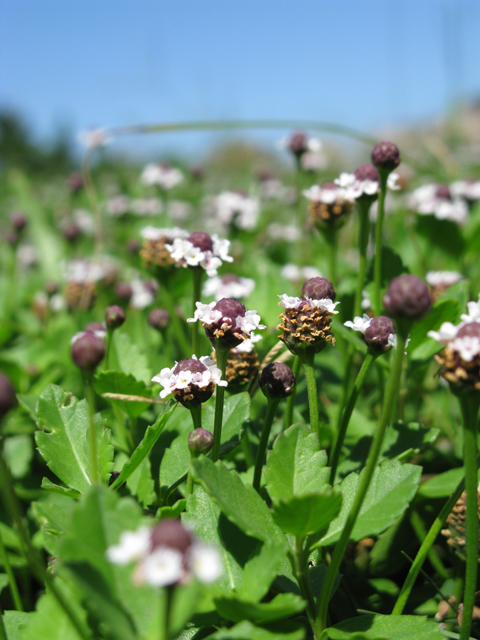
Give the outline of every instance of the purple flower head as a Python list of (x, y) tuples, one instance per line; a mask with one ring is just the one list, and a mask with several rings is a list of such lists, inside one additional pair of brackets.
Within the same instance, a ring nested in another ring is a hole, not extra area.
[(193, 246), (198, 248), (203, 252), (208, 251), (213, 252), (213, 241), (210, 235), (206, 233), (201, 231), (197, 231), (192, 233), (187, 239)]
[(427, 313), (431, 306), (431, 298), (427, 284), (419, 278), (413, 275), (405, 274), (398, 277), (392, 280), (386, 293), (383, 298), (384, 307), (389, 315), (396, 320), (403, 319), (413, 321), (419, 319)]
[(22, 232), (28, 223), (28, 218), (23, 212), (17, 211), (10, 214), (10, 221), (14, 229), (18, 232)]
[(157, 308), (150, 312), (148, 318), (148, 322), (150, 326), (158, 331), (162, 332), (166, 329), (170, 322), (170, 315), (165, 309), (161, 308)]
[(263, 370), (260, 376), (259, 384), (265, 396), (272, 400), (278, 400), (287, 397), (293, 393), (296, 380), (295, 376), (289, 366), (283, 363), (274, 362), (267, 365)]
[(71, 353), (74, 363), (81, 369), (87, 371), (92, 371), (96, 368), (103, 358), (105, 354), (105, 344), (104, 339), (92, 332), (85, 331), (75, 336), (72, 342)]
[(364, 335), (365, 343), (376, 351), (382, 353), (389, 350), (393, 346), (396, 334), (394, 322), (386, 316), (377, 316), (379, 317), (372, 318), (369, 325), (366, 329)]
[(375, 145), (371, 153), (371, 159), (373, 164), (380, 170), (389, 172), (396, 168), (400, 163), (400, 153), (398, 148), (394, 143), (387, 141), (382, 141)]
[(124, 309), (117, 305), (112, 305), (106, 308), (105, 315), (105, 323), (108, 328), (113, 330), (119, 327), (124, 323), (126, 318)]
[(321, 277), (313, 277), (304, 282), (301, 292), (303, 298), (310, 298), (316, 300), (329, 299), (333, 302), (336, 298), (336, 293), (332, 283), (326, 279)]
[(190, 452), (193, 457), (197, 457), (201, 454), (207, 454), (212, 449), (214, 441), (213, 434), (209, 431), (202, 428), (198, 428), (189, 433), (188, 439), (188, 447)]
[(372, 164), (366, 163), (360, 165), (355, 169), (354, 174), (356, 179), (360, 181), (368, 180), (374, 182), (379, 182), (379, 175), (377, 170)]

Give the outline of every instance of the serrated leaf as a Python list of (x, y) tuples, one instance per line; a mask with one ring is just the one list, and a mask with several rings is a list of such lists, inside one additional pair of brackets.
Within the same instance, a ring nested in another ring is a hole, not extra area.
[[(150, 397), (151, 391), (149, 387), (142, 381), (137, 380), (133, 375), (124, 373), (120, 371), (109, 371), (100, 371), (94, 378), (94, 388), (97, 394), (101, 396), (105, 393), (113, 393), (146, 397)], [(119, 407), (131, 418), (136, 418), (149, 408), (150, 403), (140, 402), (131, 402), (107, 398), (112, 404)]]
[(337, 489), (325, 488), (322, 493), (310, 494), (291, 497), (287, 502), (282, 501), (273, 503), (273, 519), (282, 530), (299, 538), (303, 538), (322, 530), (338, 515), (342, 502), (342, 495)]
[(295, 614), (301, 613), (305, 608), (305, 601), (298, 596), (290, 593), (276, 595), (270, 602), (264, 603), (255, 603), (241, 600), (237, 597), (232, 597), (224, 596), (215, 598), (214, 601), (218, 611), (223, 617), (234, 622), (239, 622), (243, 620), (249, 620), (255, 623), (266, 623), (285, 618)]
[(120, 369), (123, 373), (132, 375), (137, 380), (143, 381), (146, 385), (150, 383), (153, 375), (148, 365), (148, 361), (146, 355), (141, 352), (137, 345), (133, 342), (128, 334), (120, 330), (116, 330), (113, 334), (112, 339)]
[(125, 465), (117, 478), (112, 485), (112, 488), (115, 489), (122, 485), (134, 472), (140, 465), (149, 453), (159, 438), (170, 416), (178, 404), (173, 400), (166, 405), (162, 407), (155, 423), (147, 428), (144, 437), (133, 453), (129, 461)]
[(283, 621), (280, 623), (273, 623), (262, 626), (257, 626), (248, 621), (243, 621), (229, 629), (222, 629), (208, 636), (209, 640), (304, 640), (306, 632), (304, 626), (300, 623), (289, 621)]
[(328, 484), (330, 471), (327, 467), (327, 453), (320, 450), (317, 434), (311, 432), (309, 428), (300, 424), (291, 426), (276, 439), (267, 461), (267, 490), (273, 501), (280, 501), (287, 502), (295, 496), (320, 492)]
[(67, 528), (75, 502), (72, 498), (56, 494), (50, 494), (44, 500), (32, 503), (31, 508), (33, 514), (40, 526), (43, 536), (44, 545), (48, 552), (54, 557), (58, 557), (58, 546), (59, 540)]
[(287, 542), (282, 532), (274, 522), (267, 506), (251, 485), (245, 485), (235, 471), (229, 471), (221, 461), (214, 462), (203, 456), (192, 461), (192, 468), (196, 479), (217, 504), (226, 516), (247, 534), (263, 541), (276, 540), (286, 548)]
[[(365, 537), (379, 534), (393, 524), (405, 510), (415, 495), (420, 479), (422, 469), (418, 466), (409, 464), (402, 465), (398, 460), (391, 460), (386, 462), (376, 469), (349, 541), (357, 541)], [(342, 481), (340, 488), (343, 498), (343, 504), (339, 515), (331, 524), (326, 534), (319, 542), (320, 546), (325, 546), (336, 543), (339, 539), (358, 488), (360, 478), (362, 474), (351, 473)]]
[[(82, 492), (92, 485), (89, 440), (89, 418), (87, 400), (80, 401), (55, 385), (49, 385), (39, 398), (37, 410), (38, 425), (42, 430), (35, 433), (36, 442), (39, 450), (52, 472), (68, 486)], [(110, 430), (105, 428), (105, 420), (98, 414), (93, 417), (96, 434), (99, 472), (103, 481), (108, 482), (113, 465), (113, 450)], [(70, 398), (70, 403), (65, 406), (64, 402)]]
[(440, 640), (444, 638), (437, 623), (422, 616), (393, 616), (368, 614), (346, 620), (332, 627), (327, 628), (321, 636), (321, 640), (352, 640), (354, 632), (359, 632), (368, 640), (378, 640), (383, 637), (392, 640), (420, 639), (425, 640)]

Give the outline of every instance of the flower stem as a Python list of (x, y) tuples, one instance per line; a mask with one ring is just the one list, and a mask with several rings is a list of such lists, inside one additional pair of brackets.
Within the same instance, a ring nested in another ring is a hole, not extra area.
[(375, 315), (379, 315), (382, 307), (381, 296), (382, 258), (382, 239), (383, 223), (385, 212), (385, 201), (387, 186), (388, 173), (379, 170), (380, 184), (380, 189), (378, 198), (377, 215), (375, 230), (375, 246), (374, 269), (374, 284), (373, 307)]
[(107, 328), (107, 329), (105, 341), (106, 345), (105, 347), (105, 351), (104, 370), (109, 370), (109, 365), (111, 349), (112, 348), (113, 332), (114, 330), (108, 327)]
[(303, 597), (307, 603), (307, 615), (313, 630), (315, 640), (318, 636), (315, 632), (315, 615), (316, 611), (315, 602), (312, 591), (309, 578), (307, 559), (308, 555), (304, 549), (304, 538), (295, 538), (295, 574)]
[(190, 357), (190, 346), (186, 336), (185, 329), (179, 318), (175, 308), (175, 303), (173, 298), (169, 289), (169, 281), (167, 280), (162, 283), (163, 285), (161, 290), (163, 302), (169, 314), (174, 331), (175, 339), (177, 342), (184, 357)]
[[(297, 385), (294, 385), (292, 394), (287, 398), (285, 414), (285, 421), (284, 425), (286, 430), (293, 422), (293, 414), (295, 402), (296, 392)], [(292, 366), (292, 371), (298, 384), (298, 375), (300, 370), (301, 360), (299, 356), (295, 356)]]
[(318, 395), (314, 367), (314, 354), (310, 352), (302, 352), (301, 358), (307, 385), (310, 418), (311, 430), (317, 434), (320, 441), (320, 427), (319, 418)]
[(14, 604), (16, 610), (20, 611), (24, 611), (23, 605), (19, 591), (6, 549), (4, 545), (3, 539), (0, 532), (0, 557), (5, 569), (8, 578), (10, 590)]
[(359, 485), (355, 495), (352, 507), (349, 513), (339, 541), (336, 546), (325, 578), (320, 596), (316, 625), (319, 632), (323, 632), (327, 625), (327, 618), (328, 606), (335, 578), (339, 569), (343, 556), (364, 500), (376, 467), (381, 450), (386, 429), (389, 423), (393, 404), (400, 378), (405, 347), (408, 331), (399, 331), (397, 348), (394, 353), (392, 366), (381, 414), (370, 449), (366, 465), (359, 479)]
[(323, 236), (326, 242), (327, 248), (327, 254), (329, 265), (329, 278), (332, 283), (336, 283), (337, 279), (337, 265), (338, 243), (338, 229), (329, 229), (323, 231)]
[(269, 437), (275, 413), (279, 403), (279, 399), (272, 399), (268, 398), (267, 408), (256, 458), (253, 483), (253, 487), (258, 493), (260, 490), (262, 470), (265, 460)]
[(87, 397), (89, 421), (89, 438), (90, 456), (91, 474), (92, 484), (98, 483), (100, 479), (98, 465), (98, 457), (97, 442), (94, 422), (95, 406), (95, 393), (93, 387), (93, 372), (85, 372), (84, 376), (86, 397)]
[[(203, 274), (204, 270), (200, 267), (192, 267), (191, 270), (193, 277), (193, 304), (192, 316), (193, 318), (196, 310), (196, 302), (201, 300), (201, 287)], [(197, 354), (198, 350), (199, 336), (199, 330), (197, 321), (192, 323), (192, 354)]]
[[(223, 419), (224, 398), (225, 394), (225, 387), (216, 385), (216, 399), (214, 419), (214, 442), (212, 450), (212, 457), (213, 463), (217, 461), (220, 453), (221, 435)], [(224, 380), (228, 358), (228, 356), (230, 349), (225, 349), (224, 345), (219, 346), (219, 342), (217, 339), (215, 347), (217, 362), (217, 366), (221, 369), (222, 375), (222, 380)]]
[[(202, 412), (200, 404), (191, 404), (189, 408), (191, 413), (193, 424), (194, 430), (202, 427)], [(190, 468), (189, 468), (187, 480), (187, 496), (192, 495), (193, 491), (194, 482), (193, 475)]]
[(477, 476), (478, 462), (477, 425), (480, 402), (480, 394), (476, 392), (467, 392), (459, 396), (463, 422), (466, 502), (466, 564), (463, 617), (460, 636), (460, 640), (469, 640), (475, 599), (478, 565), (479, 531), (478, 526), (478, 487)]
[(351, 416), (363, 384), (365, 378), (373, 362), (379, 354), (369, 350), (358, 374), (353, 388), (342, 416), (336, 440), (331, 454), (330, 463), (331, 470), (330, 479), (330, 484), (333, 485), (335, 478), (337, 468), (340, 454), (343, 444)]
[(400, 615), (403, 613), (406, 603), (423, 564), (428, 556), (428, 553), (439, 533), (444, 525), (446, 519), (461, 495), (464, 489), (465, 483), (465, 477), (460, 482), (453, 493), (446, 502), (438, 515), (435, 519), (424, 539), (411, 566), (394, 607), (392, 611), (392, 615)]
[(358, 202), (359, 220), (359, 234), (358, 238), (359, 254), (359, 264), (354, 306), (354, 316), (360, 316), (362, 311), (362, 302), (367, 266), (367, 251), (369, 236), (369, 213), (371, 202), (360, 199)]

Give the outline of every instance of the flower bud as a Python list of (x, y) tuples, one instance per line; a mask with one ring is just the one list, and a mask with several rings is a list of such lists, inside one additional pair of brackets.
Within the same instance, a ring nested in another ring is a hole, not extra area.
[(74, 342), (71, 349), (72, 357), (76, 365), (81, 369), (87, 371), (92, 371), (96, 368), (103, 358), (105, 354), (105, 344), (104, 340), (96, 335), (97, 334), (84, 331)]
[(203, 251), (203, 252), (208, 251), (213, 252), (213, 241), (209, 234), (201, 231), (197, 231), (192, 233), (187, 239), (196, 247)]
[(18, 211), (12, 213), (10, 217), (10, 221), (14, 229), (19, 233), (24, 230), (28, 222), (28, 217), (22, 212)]
[(125, 321), (125, 311), (120, 306), (116, 305), (112, 305), (107, 308), (105, 312), (105, 319), (106, 325), (108, 329), (114, 330), (122, 325)]
[(406, 274), (398, 277), (392, 280), (386, 293), (383, 298), (383, 303), (386, 310), (389, 315), (396, 320), (403, 319), (413, 321), (419, 319), (427, 313), (431, 306), (431, 298), (427, 284), (422, 280), (414, 275)]
[(390, 336), (395, 334), (395, 326), (393, 321), (386, 316), (379, 316), (371, 319), (369, 325), (364, 334), (364, 340), (367, 345), (371, 347), (377, 352), (382, 353), (388, 350), (392, 347), (392, 340)]
[(336, 293), (331, 282), (324, 278), (318, 277), (313, 277), (303, 283), (302, 290), (302, 297), (316, 300), (329, 299), (333, 302), (336, 298)]
[(9, 411), (17, 406), (17, 400), (14, 388), (10, 381), (9, 381), (7, 377), (0, 373), (0, 419), (2, 419)]
[(115, 287), (115, 294), (117, 298), (125, 302), (129, 302), (133, 294), (132, 287), (126, 282), (119, 282)]
[(394, 143), (387, 141), (382, 141), (375, 145), (371, 153), (371, 159), (374, 166), (381, 171), (385, 171), (390, 172), (400, 164), (400, 153), (398, 148)]
[(75, 194), (82, 190), (84, 187), (84, 180), (82, 174), (78, 172), (75, 172), (70, 174), (68, 178), (68, 186), (71, 192)]
[(77, 241), (77, 240), (81, 234), (81, 229), (75, 224), (67, 224), (62, 228), (62, 232), (65, 239), (72, 244)]
[(170, 322), (170, 315), (164, 308), (158, 308), (153, 310), (149, 313), (148, 320), (149, 325), (153, 328), (160, 332), (164, 331), (167, 327)]
[(94, 333), (98, 333), (103, 334), (98, 337), (103, 337), (106, 333), (106, 326), (105, 324), (100, 322), (95, 321), (87, 324), (84, 328), (84, 332)]
[(374, 182), (379, 182), (379, 175), (377, 170), (372, 164), (366, 163), (360, 165), (355, 169), (354, 174), (356, 179), (360, 181), (368, 180)]
[(260, 376), (259, 383), (263, 393), (268, 399), (277, 400), (284, 398), (292, 394), (296, 381), (295, 376), (289, 366), (283, 363), (274, 362), (267, 365), (263, 370)]
[(209, 431), (202, 428), (198, 428), (189, 433), (188, 439), (188, 448), (192, 457), (197, 457), (201, 454), (207, 454), (212, 449), (214, 441), (213, 434)]

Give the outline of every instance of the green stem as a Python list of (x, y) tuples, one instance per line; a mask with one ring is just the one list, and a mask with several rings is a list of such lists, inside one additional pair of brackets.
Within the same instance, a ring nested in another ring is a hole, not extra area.
[(444, 525), (446, 519), (460, 497), (464, 489), (465, 483), (465, 478), (461, 479), (454, 492), (449, 498), (438, 515), (435, 519), (423, 541), (406, 578), (392, 612), (392, 615), (402, 615), (409, 596), (423, 564), (427, 558), (428, 552)]
[[(202, 413), (201, 404), (190, 404), (189, 408), (192, 418), (194, 430), (202, 428)], [(187, 480), (187, 496), (192, 495), (193, 491), (194, 482), (193, 475), (190, 468), (189, 468)], [(191, 457), (199, 457), (196, 455), (192, 455), (191, 453)]]
[[(420, 543), (422, 543), (426, 536), (427, 532), (420, 516), (416, 510), (412, 509), (410, 516), (410, 523)], [(449, 575), (440, 559), (431, 546), (428, 552), (428, 558), (432, 566), (442, 579), (444, 580), (448, 579)]]
[(300, 369), (301, 361), (300, 356), (295, 356), (292, 366), (292, 371), (294, 374), (297, 382), (294, 386), (292, 394), (287, 398), (285, 414), (285, 421), (284, 425), (286, 430), (293, 422), (293, 416), (295, 401), (297, 384), (298, 384), (298, 377)]
[(31, 542), (25, 525), (23, 521), (19, 504), (13, 488), (10, 473), (0, 451), (0, 486), (3, 497), (5, 508), (13, 521), (22, 542), (26, 557), (33, 574), (40, 583), (45, 583), (48, 588), (59, 605), (63, 610), (76, 630), (78, 635), (81, 640), (91, 640), (91, 636), (89, 632), (85, 627), (83, 621), (78, 617), (76, 612), (62, 593), (51, 574), (46, 570), (40, 557)]
[(382, 308), (381, 295), (382, 258), (382, 238), (383, 224), (385, 212), (385, 201), (387, 186), (388, 172), (383, 171), (379, 171), (380, 183), (380, 189), (378, 198), (377, 215), (375, 230), (375, 246), (374, 269), (374, 285), (373, 306), (374, 314), (379, 316)]
[(362, 312), (362, 303), (367, 267), (367, 251), (369, 236), (369, 213), (371, 202), (358, 199), (359, 223), (359, 234), (358, 238), (359, 254), (359, 268), (357, 276), (357, 282), (355, 295), (354, 312), (354, 316), (360, 316)]
[(365, 378), (373, 362), (379, 354), (369, 350), (358, 374), (352, 391), (342, 416), (337, 436), (333, 450), (331, 454), (330, 465), (331, 469), (330, 480), (330, 484), (333, 485), (340, 455), (351, 416), (362, 387)]
[(175, 339), (177, 342), (184, 357), (191, 357), (190, 349), (190, 345), (187, 339), (184, 326), (177, 314), (175, 307), (175, 302), (169, 290), (169, 283), (168, 279), (164, 281), (163, 280), (161, 289), (163, 302), (170, 316), (170, 320), (173, 326)]
[[(196, 310), (196, 302), (201, 300), (201, 288), (203, 276), (204, 271), (202, 267), (195, 267), (191, 269), (193, 277), (193, 303), (192, 318)], [(199, 335), (199, 331), (198, 322), (192, 322), (192, 354), (196, 355), (198, 351)]]
[(385, 432), (390, 420), (392, 405), (400, 379), (405, 346), (408, 332), (402, 331), (398, 336), (398, 344), (394, 356), (382, 411), (370, 449), (366, 465), (359, 479), (359, 485), (350, 511), (343, 529), (341, 537), (335, 548), (323, 585), (320, 597), (317, 621), (318, 631), (323, 632), (327, 625), (328, 606), (335, 578), (337, 574), (346, 548), (367, 492), (376, 467), (383, 443)]
[(23, 605), (19, 591), (7, 552), (4, 545), (3, 539), (0, 532), (0, 557), (5, 568), (6, 573), (9, 581), (9, 585), (12, 597), (16, 610), (20, 611), (24, 611)]
[(466, 505), (466, 563), (463, 617), (460, 636), (460, 640), (469, 640), (475, 599), (478, 565), (479, 534), (478, 525), (478, 490), (477, 471), (478, 467), (477, 460), (478, 453), (477, 432), (478, 413), (480, 405), (480, 395), (477, 391), (461, 394), (459, 398), (463, 422)]
[(323, 231), (323, 236), (326, 242), (327, 250), (327, 254), (329, 266), (329, 278), (332, 283), (337, 283), (337, 266), (338, 244), (338, 229), (329, 229)]
[(253, 487), (258, 493), (260, 490), (262, 470), (265, 460), (269, 437), (275, 413), (279, 403), (279, 399), (274, 399), (268, 398), (267, 408), (256, 458), (253, 483)]
[(94, 422), (95, 408), (95, 393), (93, 387), (93, 372), (85, 372), (84, 378), (85, 384), (85, 390), (88, 404), (89, 424), (89, 436), (90, 458), (92, 484), (98, 483), (100, 479), (98, 465), (98, 455), (96, 433)]
[(1, 613), (0, 616), (0, 640), (8, 640), (5, 627), (4, 624), (4, 617)]
[(320, 427), (319, 418), (318, 395), (314, 367), (314, 353), (304, 351), (301, 356), (307, 387), (309, 407), (311, 430), (317, 434), (320, 442)]
[[(223, 419), (224, 398), (225, 394), (225, 387), (221, 386), (216, 386), (216, 399), (214, 421), (214, 442), (212, 450), (212, 458), (213, 462), (217, 461), (220, 453), (221, 435)], [(217, 366), (221, 369), (222, 375), (221, 377), (224, 381), (228, 357), (230, 349), (225, 349), (224, 344), (219, 344), (219, 340), (217, 338), (215, 348), (217, 360)]]
[(315, 630), (315, 620), (316, 608), (308, 573), (307, 555), (304, 550), (304, 538), (295, 538), (295, 574), (303, 597), (307, 603), (307, 615), (314, 633), (314, 637), (316, 640), (317, 636)]
[(106, 339), (105, 341), (106, 343), (105, 351), (104, 370), (109, 370), (110, 366), (109, 361), (110, 363), (110, 355), (113, 336), (113, 332), (114, 330), (110, 328), (107, 328)]

